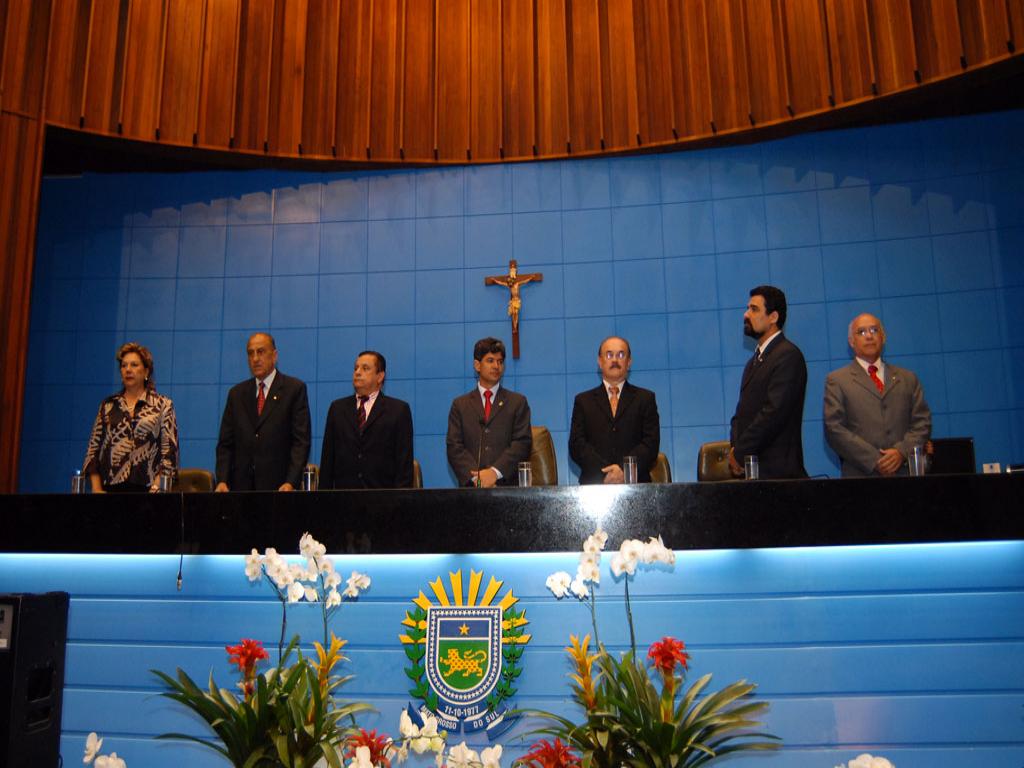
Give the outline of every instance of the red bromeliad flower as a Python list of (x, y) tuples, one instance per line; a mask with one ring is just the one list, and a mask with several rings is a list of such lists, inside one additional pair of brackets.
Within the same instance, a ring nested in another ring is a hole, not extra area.
[(391, 738), (383, 733), (378, 736), (375, 728), (368, 732), (361, 728), (359, 734), (351, 736), (346, 741), (346, 751), (344, 756), (347, 760), (355, 758), (357, 747), (366, 746), (370, 752), (370, 760), (373, 765), (389, 768), (391, 764), (388, 755), (391, 745)]
[(569, 768), (582, 765), (580, 758), (573, 754), (567, 744), (562, 744), (557, 737), (553, 743), (543, 739), (535, 743), (532, 750), (520, 759), (519, 763), (536, 768)]
[(261, 660), (269, 658), (268, 654), (259, 641), (244, 638), (238, 646), (225, 646), (228, 653), (230, 663), (237, 664), (246, 679), (252, 679), (255, 674), (256, 663)]
[(673, 674), (677, 663), (681, 664), (684, 669), (688, 669), (689, 654), (685, 652), (685, 644), (681, 641), (666, 636), (651, 645), (648, 654), (648, 658), (653, 659), (656, 667), (666, 676)]

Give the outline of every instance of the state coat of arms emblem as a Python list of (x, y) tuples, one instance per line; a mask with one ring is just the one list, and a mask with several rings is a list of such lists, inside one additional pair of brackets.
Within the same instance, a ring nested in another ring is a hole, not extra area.
[(421, 590), (402, 622), (407, 631), (399, 636), (410, 664), (405, 671), (414, 685), (409, 692), (438, 717), (440, 726), (451, 733), (485, 730), (492, 739), (512, 725), (506, 717), (508, 702), (516, 693), (515, 683), (521, 672), (521, 656), (531, 636), (524, 632), (526, 610), (516, 611), (517, 599), (510, 588), (499, 598), (504, 583), (492, 576), (483, 590), (483, 572), (470, 571), (469, 583), (464, 585), (462, 570), (450, 573), (447, 588), (440, 576), (429, 584), (433, 601)]

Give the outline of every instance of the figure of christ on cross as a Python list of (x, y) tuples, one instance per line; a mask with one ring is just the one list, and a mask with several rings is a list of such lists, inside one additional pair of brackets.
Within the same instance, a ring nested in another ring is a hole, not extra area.
[(519, 274), (517, 260), (513, 259), (509, 261), (509, 271), (507, 275), (491, 276), (485, 277), (485, 285), (499, 285), (507, 288), (510, 292), (507, 313), (511, 317), (512, 327), (512, 336), (513, 358), (517, 360), (520, 356), (519, 337), (519, 315), (522, 304), (520, 293), (520, 286), (530, 282), (539, 282), (543, 280), (543, 273), (531, 273)]

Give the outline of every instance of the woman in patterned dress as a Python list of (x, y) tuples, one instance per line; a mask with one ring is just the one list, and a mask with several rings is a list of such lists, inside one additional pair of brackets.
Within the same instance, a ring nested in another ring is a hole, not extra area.
[(101, 402), (93, 427), (82, 472), (90, 478), (93, 493), (159, 491), (160, 475), (167, 475), (173, 482), (178, 468), (178, 437), (175, 413), (171, 399), (155, 391), (153, 358), (148, 348), (130, 341), (121, 346), (117, 353), (123, 385), (121, 392), (112, 395)]

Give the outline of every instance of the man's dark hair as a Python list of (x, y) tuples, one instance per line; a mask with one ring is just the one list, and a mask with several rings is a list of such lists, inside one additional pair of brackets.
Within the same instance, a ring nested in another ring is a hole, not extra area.
[(631, 358), (631, 348), (628, 340), (620, 336), (613, 335), (605, 337), (600, 343), (598, 350), (598, 356), (600, 357), (603, 346), (607, 341), (614, 339), (618, 339), (622, 341), (627, 348), (627, 357)]
[(506, 351), (505, 346), (501, 340), (493, 337), (486, 337), (476, 342), (474, 346), (473, 356), (475, 361), (481, 361), (486, 354), (499, 354), (503, 360), (506, 358)]
[(774, 312), (778, 312), (778, 320), (777, 325), (780, 330), (784, 327), (787, 314), (787, 307), (785, 295), (783, 291), (776, 287), (768, 285), (761, 285), (750, 290), (750, 296), (760, 296), (764, 299), (766, 316)]
[(386, 362), (385, 358), (381, 353), (371, 350), (365, 350), (358, 353), (357, 358), (366, 355), (375, 356), (377, 371), (381, 373), (386, 373)]

